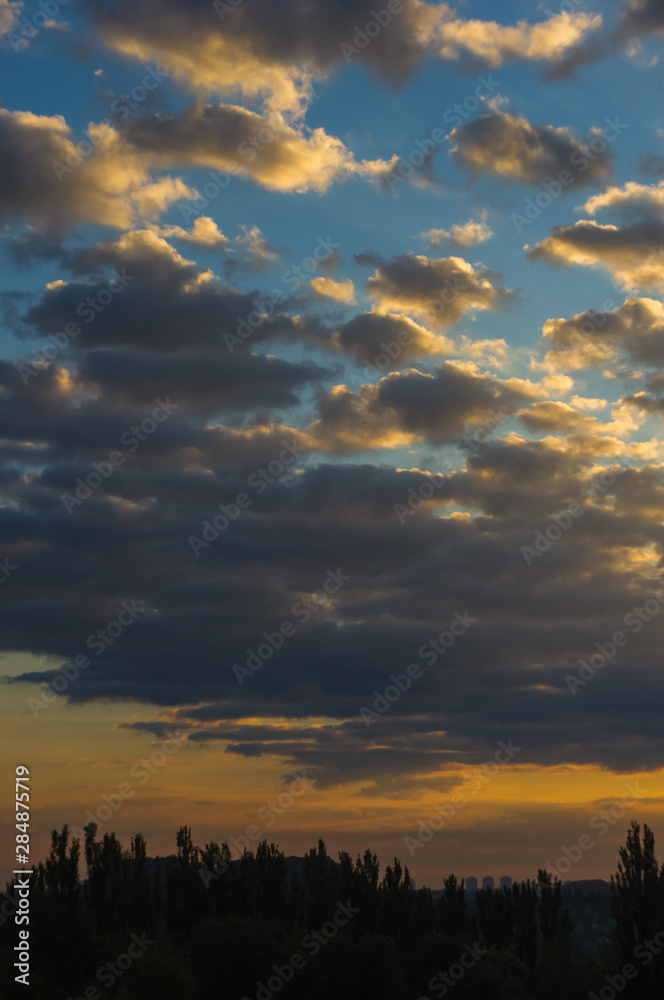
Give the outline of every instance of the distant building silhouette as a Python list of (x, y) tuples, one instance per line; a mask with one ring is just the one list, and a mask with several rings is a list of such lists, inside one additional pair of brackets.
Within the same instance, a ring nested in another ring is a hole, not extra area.
[(500, 887), (508, 890), (512, 888), (512, 878), (508, 876), (503, 876), (500, 880)]
[(476, 893), (478, 885), (477, 878), (473, 877), (467, 877), (464, 881), (465, 893)]
[(495, 887), (495, 882), (493, 876), (485, 876), (482, 881), (482, 888), (485, 889), (489, 888), (494, 889)]

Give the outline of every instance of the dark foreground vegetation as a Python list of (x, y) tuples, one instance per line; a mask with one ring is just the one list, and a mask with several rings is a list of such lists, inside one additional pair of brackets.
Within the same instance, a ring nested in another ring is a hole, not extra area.
[(17, 901), (8, 885), (0, 920), (0, 980), (10, 986), (3, 996), (22, 996), (37, 1000), (273, 1000), (422, 1000), (445, 997), (455, 1000), (578, 1000), (661, 1000), (664, 996), (664, 871), (655, 860), (653, 832), (632, 823), (612, 885), (613, 939), (600, 961), (579, 953), (559, 881), (540, 869), (536, 878), (503, 890), (479, 890), (472, 904), (453, 875), (444, 880), (442, 893), (413, 888), (409, 873), (396, 859), (381, 876), (377, 856), (368, 850), (354, 860), (344, 851), (332, 862), (320, 840), (294, 871), (276, 845), (263, 842), (233, 862), (227, 844), (195, 847), (187, 826), (176, 832), (177, 854), (159, 863), (147, 857), (145, 839), (138, 833), (126, 850), (112, 833), (98, 838), (96, 825), (89, 825), (83, 843), (71, 839), (67, 827), (53, 832), (50, 856), (35, 869), (30, 880), (29, 913), (30, 987), (15, 983), (18, 933), (12, 910)]

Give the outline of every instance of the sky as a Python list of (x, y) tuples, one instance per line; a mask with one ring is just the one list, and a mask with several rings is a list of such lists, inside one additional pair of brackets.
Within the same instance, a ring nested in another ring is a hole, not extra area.
[[(0, 2), (0, 450), (1, 751), (7, 767), (30, 766), (33, 861), (43, 858), (54, 826), (146, 835), (150, 854), (171, 854), (178, 825), (191, 825), (194, 840), (254, 847), (262, 836), (299, 855), (324, 837), (330, 852), (376, 850), (384, 865), (398, 855), (417, 882), (437, 887), (448, 874), (532, 877), (541, 866), (567, 878), (608, 878), (632, 819), (664, 831), (661, 653), (664, 637), (664, 446), (664, 119), (662, 115), (664, 2), (447, 3), (416, 0), (228, 0), (108, 0), (97, 4)], [(0, 831), (9, 838), (14, 820), (4, 811)]]

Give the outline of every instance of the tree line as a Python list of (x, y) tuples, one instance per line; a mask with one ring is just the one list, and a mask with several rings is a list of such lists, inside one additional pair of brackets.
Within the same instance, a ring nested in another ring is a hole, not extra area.
[[(396, 858), (381, 873), (378, 856), (369, 849), (354, 858), (343, 850), (334, 861), (321, 838), (294, 873), (278, 846), (265, 840), (233, 862), (228, 843), (195, 846), (189, 826), (177, 829), (175, 854), (159, 863), (148, 857), (146, 841), (139, 832), (125, 848), (113, 832), (100, 837), (93, 822), (85, 828), (83, 842), (71, 836), (68, 826), (53, 831), (49, 856), (35, 867), (30, 878), (30, 996), (35, 1000), (152, 1000), (338, 1000), (430, 1000), (451, 995), (457, 1000), (610, 1000), (619, 993), (627, 1000), (659, 1000), (664, 994), (664, 866), (657, 865), (653, 831), (633, 822), (611, 883), (613, 938), (601, 960), (579, 953), (559, 879), (546, 871), (508, 888), (482, 889), (470, 898), (453, 874), (444, 879), (441, 893), (415, 887), (408, 870)], [(0, 925), (0, 964), (4, 981), (15, 985), (8, 995), (24, 996), (13, 980), (17, 929), (11, 918)]]

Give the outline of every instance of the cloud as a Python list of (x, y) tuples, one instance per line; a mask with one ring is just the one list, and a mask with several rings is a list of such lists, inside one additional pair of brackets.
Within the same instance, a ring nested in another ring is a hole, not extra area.
[(7, 0), (0, 0), (0, 38), (12, 31), (14, 27), (18, 24), (18, 15), (22, 8), (22, 3), (14, 3)]
[(518, 380), (501, 381), (487, 376), (477, 375), (469, 366), (445, 362), (434, 375), (408, 369), (385, 376), (377, 383), (364, 386), (355, 394), (342, 385), (318, 396), (319, 419), (306, 429), (311, 447), (342, 454), (380, 447), (398, 447), (424, 440), (437, 443), (453, 441), (461, 437), (467, 427), (474, 424), (479, 425), (497, 411), (514, 412), (521, 403), (538, 395), (531, 386)]
[[(448, 475), (403, 525), (392, 509), (425, 483), (435, 484), (437, 466), (402, 470), (374, 464), (309, 466), (252, 497), (252, 506), (196, 560), (185, 538), (247, 485), (247, 476), (280, 452), (282, 432), (261, 435), (260, 452), (239, 429), (217, 454), (224, 467), (203, 473), (208, 458), (172, 450), (188, 423), (178, 414), (172, 420), (181, 426), (159, 461), (138, 451), (127, 474), (111, 480), (70, 518), (61, 509), (58, 495), (104, 451), (95, 428), (82, 459), (72, 465), (48, 453), (30, 478), (15, 473), (7, 485), (13, 504), (0, 509), (0, 539), (11, 554), (24, 545), (14, 591), (0, 607), (0, 618), (8, 646), (50, 656), (45, 666), (13, 679), (38, 698), (41, 684), (53, 682), (58, 667), (86, 648), (86, 638), (115, 617), (121, 600), (140, 597), (152, 608), (68, 687), (65, 697), (78, 704), (101, 699), (139, 701), (164, 708), (146, 725), (173, 720), (192, 742), (232, 753), (273, 756), (294, 766), (310, 766), (327, 786), (357, 780), (378, 787), (391, 778), (412, 781), (413, 768), (429, 784), (453, 761), (475, 761), (480, 751), (511, 735), (529, 764), (592, 763), (617, 770), (660, 767), (662, 747), (658, 692), (663, 620), (655, 617), (598, 678), (573, 701), (563, 677), (617, 629), (630, 609), (650, 598), (658, 586), (656, 562), (644, 558), (658, 531), (651, 511), (661, 509), (664, 473), (660, 465), (621, 469), (594, 501), (581, 496), (582, 486), (600, 473), (592, 439), (487, 441), (461, 472)], [(390, 718), (367, 730), (358, 711), (412, 661), (424, 667), (421, 679), (390, 709)], [(519, 549), (575, 498), (584, 504), (583, 524), (572, 528), (528, 568)], [(283, 622), (293, 621), (296, 633), (241, 688), (231, 669)], [(477, 619), (443, 659), (428, 666), (420, 653), (457, 611)], [(314, 593), (337, 566), (348, 579), (331, 601), (303, 622), (303, 598)], [(32, 425), (32, 438), (49, 440), (55, 431), (47, 408)], [(72, 408), (72, 429), (84, 430), (92, 415)], [(62, 449), (80, 449), (79, 442), (62, 433)], [(74, 598), (71, 581), (86, 579)], [(282, 720), (298, 721), (286, 734)]]
[(240, 227), (241, 235), (237, 237), (235, 242), (245, 248), (247, 253), (246, 264), (254, 269), (263, 270), (269, 268), (280, 256), (270, 244), (268, 239), (264, 236), (258, 226), (249, 226), (242, 224)]
[(599, 26), (597, 31), (578, 41), (546, 75), (550, 79), (574, 75), (579, 68), (591, 65), (597, 61), (614, 55), (622, 48), (630, 59), (639, 60), (641, 65), (652, 66), (657, 60), (657, 55), (648, 65), (639, 59), (642, 52), (641, 38), (662, 33), (664, 26), (661, 3), (657, 0), (625, 0), (618, 14), (617, 22), (612, 25)]
[(454, 347), (453, 343), (444, 336), (434, 334), (405, 315), (394, 313), (365, 312), (358, 314), (338, 329), (332, 341), (336, 346), (352, 355), (358, 362), (372, 364), (380, 370), (402, 367), (407, 360), (418, 357), (443, 355), (451, 353)]
[(621, 306), (608, 310), (589, 310), (566, 319), (548, 319), (543, 327), (543, 336), (550, 347), (545, 358), (545, 364), (552, 369), (572, 371), (607, 364), (623, 356), (635, 363), (658, 367), (664, 366), (664, 307), (659, 300), (632, 297), (626, 300)]
[[(612, 439), (629, 436), (642, 422), (622, 402), (614, 408), (613, 421), (606, 421), (582, 412), (584, 407), (560, 401), (539, 401), (517, 412), (516, 416), (530, 432), (547, 432), (563, 435), (584, 435), (597, 438), (605, 435)], [(603, 401), (598, 401), (603, 405), (608, 405)]]
[(531, 249), (527, 247), (527, 254), (531, 260), (543, 260), (555, 266), (603, 266), (611, 272), (615, 280), (625, 289), (648, 288), (660, 288), (664, 286), (664, 181), (651, 185), (629, 182), (622, 187), (610, 187), (604, 192), (589, 198), (582, 207), (590, 216), (607, 209), (612, 210), (623, 224), (599, 224), (593, 219), (553, 228), (551, 235)]
[[(88, 221), (124, 230), (143, 220), (156, 218), (175, 202), (188, 198), (186, 221), (197, 215), (200, 195), (179, 177), (155, 175), (170, 167), (212, 167), (225, 173), (217, 182), (220, 192), (230, 179), (229, 171), (248, 178), (271, 190), (301, 192), (326, 190), (333, 182), (353, 176), (370, 177), (388, 167), (384, 161), (357, 162), (341, 141), (316, 128), (305, 133), (284, 124), (281, 133), (268, 130), (273, 139), (260, 145), (260, 153), (249, 143), (264, 135), (266, 121), (253, 112), (231, 106), (191, 108), (173, 116), (143, 113), (116, 129), (109, 125), (89, 124), (86, 137), (76, 138), (62, 116), (40, 116), (27, 112), (13, 112), (0, 108), (0, 217), (20, 217), (44, 228), (64, 228)], [(214, 234), (208, 227), (203, 237), (202, 223), (197, 221), (192, 242), (211, 239)]]
[(582, 13), (562, 14), (536, 25), (522, 20), (513, 26), (460, 17), (448, 4), (430, 4), (415, 0), (404, 0), (402, 9), (368, 46), (355, 46), (358, 28), (374, 19), (372, 0), (360, 0), (350, 6), (341, 0), (317, 0), (306, 6), (276, 8), (267, 0), (258, 0), (248, 9), (240, 5), (220, 21), (208, 0), (160, 0), (141, 0), (136, 4), (121, 0), (112, 6), (96, 8), (93, 14), (99, 36), (106, 45), (123, 54), (145, 62), (155, 60), (183, 84), (202, 93), (240, 94), (246, 103), (262, 101), (268, 109), (301, 114), (313, 95), (313, 82), (324, 79), (345, 64), (343, 44), (375, 74), (392, 84), (404, 83), (429, 56), (448, 61), (470, 56), (484, 66), (497, 67), (507, 60), (517, 59), (555, 61), (601, 25), (601, 17)]
[(664, 220), (664, 180), (657, 184), (646, 185), (635, 182), (627, 182), (622, 188), (614, 186), (608, 188), (602, 193), (590, 197), (583, 205), (583, 210), (588, 214), (593, 216), (603, 209), (615, 209), (621, 218), (628, 220), (654, 215)]
[(18, 216), (46, 227), (62, 228), (87, 221), (122, 229), (128, 228), (142, 215), (155, 216), (177, 198), (193, 197), (194, 193), (179, 180), (165, 177), (156, 185), (151, 182), (148, 168), (139, 156), (126, 149), (113, 129), (107, 126), (90, 126), (90, 134), (96, 145), (85, 139), (88, 153), (82, 154), (72, 136), (72, 131), (62, 116), (41, 116), (22, 111), (12, 112), (0, 107), (0, 216), (7, 218)]
[(385, 161), (357, 162), (341, 140), (329, 135), (321, 128), (312, 129), (296, 128), (280, 113), (268, 118), (236, 105), (194, 105), (175, 115), (145, 114), (127, 121), (122, 130), (122, 140), (135, 155), (140, 155), (155, 168), (166, 169), (173, 166), (208, 167), (249, 178), (269, 190), (304, 192), (310, 190), (324, 192), (334, 181), (354, 175), (369, 176), (389, 168)]
[[(661, 644), (659, 621), (649, 630), (626, 679), (617, 670), (583, 707), (588, 723), (579, 739), (578, 717), (560, 713), (570, 696), (562, 677), (636, 604), (652, 594), (664, 473), (658, 465), (626, 471), (585, 511), (582, 532), (561, 538), (544, 568), (526, 566), (519, 550), (600, 471), (599, 456), (629, 456), (624, 423), (602, 424), (577, 405), (550, 401), (572, 383), (558, 376), (536, 383), (481, 374), (471, 363), (444, 363), (432, 373), (398, 371), (355, 393), (342, 386), (320, 391), (312, 414), (301, 393), (336, 374), (314, 364), (255, 354), (254, 341), (230, 353), (219, 334), (227, 320), (253, 308), (251, 296), (218, 281), (149, 230), (62, 253), (54, 278), (23, 320), (42, 339), (76, 313), (76, 304), (105, 285), (112, 268), (136, 277), (72, 342), (69, 370), (51, 363), (25, 385), (14, 364), (0, 364), (4, 507), (0, 507), (0, 543), (20, 569), (0, 605), (6, 647), (47, 657), (43, 667), (18, 677), (35, 696), (75, 654), (91, 652), (86, 639), (115, 618), (123, 600), (141, 599), (150, 610), (66, 690), (70, 701), (125, 700), (159, 706), (187, 732), (190, 742), (233, 754), (268, 756), (311, 767), (327, 786), (354, 779), (371, 784), (406, 780), (415, 767), (423, 782), (435, 782), (444, 763), (475, 760), (478, 748), (505, 736), (506, 726), (528, 746), (531, 761), (593, 761), (609, 767), (659, 766), (661, 747), (645, 737), (657, 722), (637, 712), (618, 748), (613, 735), (638, 673), (641, 690), (656, 692)], [(442, 477), (443, 455), (403, 470), (386, 462), (316, 464), (314, 451), (338, 454), (424, 442), (443, 447), (495, 423), (496, 414), (513, 415), (544, 441), (482, 434), (459, 470)], [(419, 685), (394, 707), (388, 732), (366, 730), (358, 709), (410, 663), (456, 612), (478, 619), (441, 664), (425, 671)], [(431, 351), (447, 344), (408, 316), (366, 312), (337, 328), (334, 344), (358, 357), (410, 334), (404, 351)], [(61, 496), (75, 488), (166, 395), (178, 407), (71, 515), (64, 510)], [(285, 621), (293, 621), (296, 633), (244, 687), (238, 684), (232, 668)], [(196, 557), (187, 541), (242, 492), (251, 504)], [(349, 577), (335, 595), (305, 619), (304, 609), (331, 570)], [(253, 332), (258, 342), (271, 323), (292, 331), (293, 317), (274, 314)], [(274, 466), (289, 443), (300, 453), (292, 467)], [(298, 426), (287, 426), (278, 411), (297, 404)], [(410, 511), (405, 524), (395, 517), (395, 504)], [(413, 493), (424, 498), (417, 508), (405, 507)], [(282, 720), (301, 720), (285, 734)]]
[(196, 244), (201, 246), (210, 247), (228, 246), (229, 240), (220, 230), (212, 218), (204, 216), (200, 216), (194, 220), (192, 230), (188, 231), (178, 225), (172, 225), (154, 228), (157, 235), (167, 238), (175, 238)]
[(420, 234), (421, 237), (429, 240), (429, 248), (437, 248), (447, 242), (451, 242), (464, 247), (474, 246), (493, 238), (493, 231), (484, 222), (469, 220), (461, 225), (455, 224), (450, 231), (440, 228), (434, 228)]
[[(575, 176), (577, 186), (593, 185), (605, 180), (610, 173), (612, 156), (600, 129), (592, 129), (592, 139), (578, 140), (570, 128), (534, 125), (524, 118), (502, 109), (494, 98), (489, 104), (491, 113), (467, 121), (450, 133), (450, 153), (458, 165), (468, 170), (473, 176), (494, 175), (510, 182), (537, 184), (556, 178), (565, 170)], [(592, 141), (597, 139), (598, 149), (593, 148)]]
[[(664, 220), (657, 217), (658, 210), (656, 201), (652, 199), (653, 212), (645, 211), (643, 217), (626, 225), (600, 224), (593, 220), (583, 220), (572, 224), (553, 227), (550, 235), (531, 248), (526, 246), (526, 254), (531, 261), (544, 261), (553, 266), (570, 266), (605, 267), (620, 286), (629, 291), (639, 288), (664, 288)], [(629, 202), (619, 206), (624, 213), (629, 209)]]
[(496, 311), (507, 307), (514, 302), (514, 294), (499, 287), (501, 276), (481, 264), (473, 265), (460, 257), (430, 259), (422, 255), (405, 254), (380, 263), (372, 277), (367, 282), (370, 293), (381, 312), (403, 312), (430, 320), (442, 326), (455, 326), (466, 314), (485, 310)]
[(319, 295), (331, 298), (336, 301), (349, 305), (356, 304), (355, 289), (352, 279), (346, 279), (339, 281), (326, 277), (318, 277), (311, 280), (310, 284), (312, 289)]
[(654, 153), (650, 152), (639, 157), (639, 167), (643, 174), (650, 177), (660, 177), (664, 172), (664, 157)]
[(507, 61), (515, 59), (557, 61), (568, 51), (578, 45), (588, 33), (597, 31), (602, 23), (601, 15), (591, 15), (580, 12), (558, 14), (546, 21), (535, 25), (521, 20), (514, 27), (476, 19), (468, 21), (458, 17), (446, 3), (434, 8), (418, 2), (416, 7), (430, 47), (443, 59), (458, 59), (461, 54), (469, 54), (485, 65), (497, 68)]
[(664, 12), (658, 0), (628, 0), (623, 10), (621, 29), (624, 37), (630, 37), (634, 34), (661, 34), (664, 30)]
[[(241, 292), (179, 253), (153, 230), (128, 231), (118, 240), (109, 239), (89, 247), (69, 252), (60, 266), (71, 272), (74, 278), (51, 281), (37, 301), (29, 305), (14, 321), (20, 334), (30, 332), (45, 339), (53, 332), (65, 330), (68, 323), (77, 323), (81, 334), (71, 339), (68, 347), (74, 354), (99, 347), (145, 349), (157, 352), (216, 352), (225, 356), (251, 350), (268, 337), (300, 340), (308, 334), (319, 336), (316, 322), (281, 312), (279, 304), (286, 301), (286, 291), (268, 295), (257, 291)], [(117, 287), (113, 274), (122, 276), (123, 287), (100, 309), (98, 300), (108, 299), (109, 282)]]

